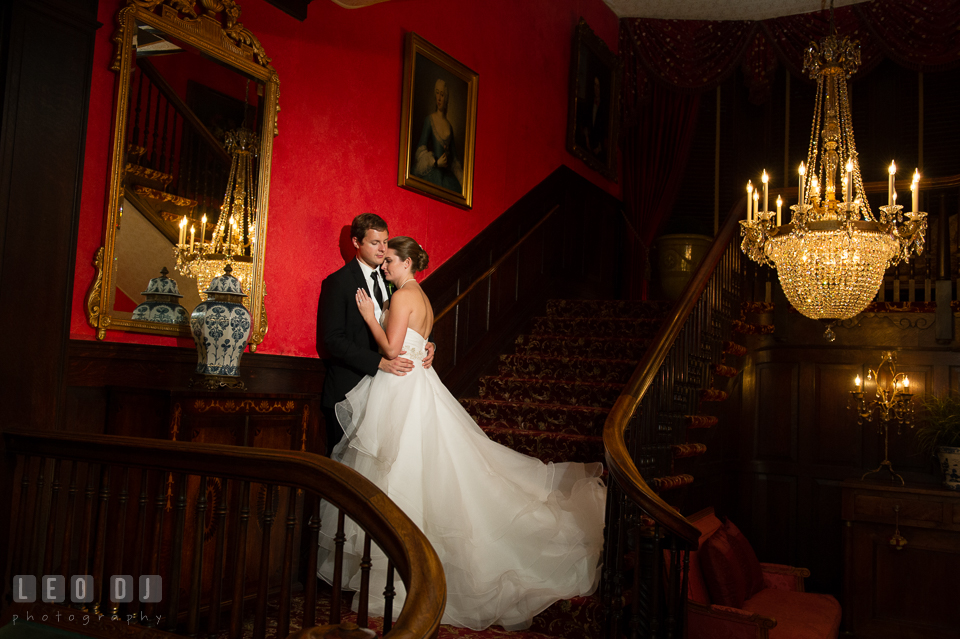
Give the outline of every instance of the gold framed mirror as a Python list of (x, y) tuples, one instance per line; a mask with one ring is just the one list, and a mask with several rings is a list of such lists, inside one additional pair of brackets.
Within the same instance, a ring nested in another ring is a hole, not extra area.
[(257, 38), (238, 21), (241, 8), (229, 0), (176, 0), (131, 0), (118, 13), (117, 47), (111, 69), (117, 73), (109, 185), (103, 244), (94, 258), (97, 274), (86, 298), (87, 319), (102, 340), (110, 329), (190, 338), (188, 318), (209, 283), (228, 264), (241, 280), (252, 321), (249, 345), (253, 352), (267, 331), (263, 269), (273, 136), (277, 135), (279, 78)]

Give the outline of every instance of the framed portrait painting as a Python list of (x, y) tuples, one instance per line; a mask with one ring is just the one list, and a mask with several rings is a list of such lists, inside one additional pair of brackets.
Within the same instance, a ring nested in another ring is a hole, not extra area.
[(472, 207), (475, 133), (476, 129), (478, 74), (474, 72), (416, 34), (411, 32), (406, 37), (404, 69), (398, 183), (402, 187), (468, 209)]
[(581, 17), (575, 33), (572, 54), (567, 134), (567, 150), (612, 181), (618, 181), (617, 152), (621, 72), (621, 63)]

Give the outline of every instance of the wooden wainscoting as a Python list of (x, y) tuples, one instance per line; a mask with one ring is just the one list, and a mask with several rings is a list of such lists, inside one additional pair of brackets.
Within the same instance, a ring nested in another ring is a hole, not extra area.
[(497, 363), (492, 354), (503, 352), (535, 314), (542, 312), (546, 300), (552, 298), (618, 298), (625, 228), (620, 210), (621, 202), (565, 166), (561, 166), (425, 279), (422, 284), (439, 313), (480, 277), (548, 214), (548, 218), (516, 248), (496, 271), (477, 286), (448, 314), (437, 321), (432, 334), (437, 345), (436, 369), (455, 396), (474, 393), (477, 380), (486, 368)]

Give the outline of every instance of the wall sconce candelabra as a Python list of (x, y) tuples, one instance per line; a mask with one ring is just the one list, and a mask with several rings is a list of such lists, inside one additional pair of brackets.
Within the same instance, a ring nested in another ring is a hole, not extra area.
[[(888, 440), (891, 423), (896, 423), (898, 436), (903, 426), (914, 428), (914, 412), (909, 377), (904, 373), (896, 373), (896, 353), (891, 351), (882, 352), (881, 362), (876, 369), (869, 369), (865, 382), (857, 375), (854, 382), (857, 390), (850, 391), (851, 399), (847, 407), (857, 411), (859, 426), (877, 419), (879, 432), (884, 437), (884, 459), (877, 468), (864, 474), (861, 479), (885, 469), (904, 484), (903, 478), (893, 470), (888, 453)], [(866, 382), (873, 382), (876, 388), (874, 398), (868, 402), (865, 397)], [(888, 371), (881, 381), (885, 366)]]

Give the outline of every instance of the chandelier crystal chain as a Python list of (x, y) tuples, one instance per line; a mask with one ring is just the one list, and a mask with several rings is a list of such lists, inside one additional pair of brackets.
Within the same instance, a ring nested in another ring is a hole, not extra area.
[(895, 164), (890, 164), (887, 204), (874, 213), (866, 196), (854, 135), (846, 81), (860, 65), (859, 42), (831, 34), (818, 43), (811, 43), (804, 54), (804, 71), (817, 82), (815, 108), (806, 160), (798, 169), (797, 203), (789, 207), (792, 219), (783, 224), (781, 199), (778, 195), (776, 214), (768, 209), (769, 175), (762, 173), (763, 207), (760, 211), (760, 192), (747, 182), (747, 219), (741, 221), (742, 249), (751, 260), (775, 268), (788, 300), (804, 316), (829, 322), (825, 337), (834, 339), (830, 324), (857, 315), (876, 297), (885, 269), (922, 253), (927, 214), (918, 210), (919, 172), (915, 172), (912, 187), (912, 211), (904, 214), (904, 207), (896, 203), (897, 195), (894, 186)]

